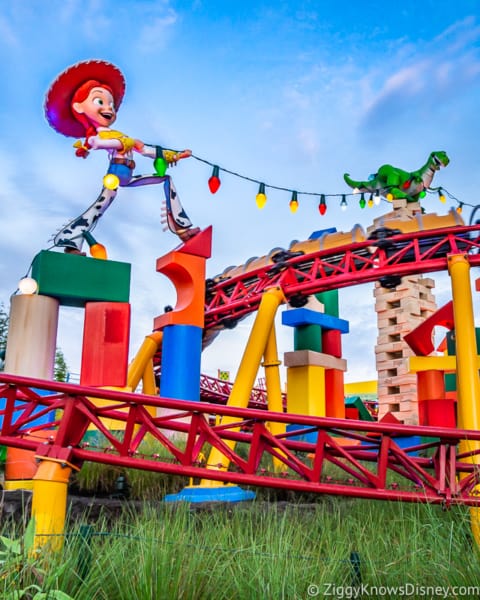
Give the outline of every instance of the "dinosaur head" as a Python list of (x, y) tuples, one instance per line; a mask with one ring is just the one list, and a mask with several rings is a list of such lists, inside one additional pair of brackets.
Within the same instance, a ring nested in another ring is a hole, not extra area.
[(438, 170), (442, 167), (446, 167), (450, 161), (445, 151), (435, 151), (430, 154), (430, 160), (434, 169)]

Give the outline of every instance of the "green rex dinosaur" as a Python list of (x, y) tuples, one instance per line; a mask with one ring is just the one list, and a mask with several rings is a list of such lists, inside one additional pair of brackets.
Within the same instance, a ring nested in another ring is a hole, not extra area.
[(443, 151), (435, 151), (430, 154), (428, 159), (424, 166), (417, 170), (412, 172), (405, 171), (387, 164), (381, 166), (376, 174), (369, 181), (353, 181), (347, 172), (344, 176), (345, 182), (351, 187), (361, 192), (377, 193), (384, 196), (390, 194), (395, 199), (405, 199), (409, 202), (416, 202), (423, 191), (430, 187), (432, 181), (435, 173), (442, 167), (446, 167), (450, 162), (447, 154)]

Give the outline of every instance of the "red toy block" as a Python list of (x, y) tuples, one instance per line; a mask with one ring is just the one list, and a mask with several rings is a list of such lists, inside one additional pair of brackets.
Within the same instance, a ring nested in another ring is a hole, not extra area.
[(378, 420), (379, 423), (390, 424), (400, 424), (403, 422), (397, 418), (392, 412), (388, 412), (384, 414), (382, 418)]
[(176, 250), (184, 253), (207, 258), (211, 258), (212, 232), (212, 226), (211, 225), (181, 245)]
[(330, 330), (324, 329), (322, 332), (322, 352), (328, 354), (341, 359), (342, 353), (341, 332), (339, 330), (331, 329)]
[(106, 386), (125, 387), (127, 378), (130, 326), (130, 304), (117, 302), (91, 302), (86, 304), (81, 365), (80, 384), (92, 386)]
[(346, 418), (348, 419), (359, 420), (359, 412), (357, 408), (353, 407), (348, 407), (350, 408), (346, 408), (345, 413)]
[(419, 421), (420, 425), (425, 425), (443, 427), (456, 427), (455, 408), (455, 401), (446, 397), (444, 377), (444, 373), (440, 371), (431, 370), (429, 371), (422, 371), (417, 373), (418, 389), (418, 405)]
[(455, 402), (450, 399), (447, 398), (439, 400), (418, 400), (419, 424), (438, 427), (443, 427), (456, 428)]
[(450, 301), (425, 320), (424, 322), (408, 334), (404, 336), (404, 340), (410, 347), (414, 351), (417, 356), (427, 356), (435, 350), (433, 342), (433, 331), (436, 326), (442, 326), (450, 330), (454, 329), (453, 306), (453, 302)]

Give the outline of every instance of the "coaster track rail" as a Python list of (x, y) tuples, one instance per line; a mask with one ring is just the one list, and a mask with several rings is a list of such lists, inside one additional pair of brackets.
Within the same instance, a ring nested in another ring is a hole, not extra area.
[[(38, 460), (48, 459), (80, 466), (86, 461), (236, 484), (277, 488), (314, 493), (399, 501), (480, 506), (480, 496), (475, 493), (480, 481), (478, 467), (473, 464), (477, 451), (458, 453), (459, 442), (464, 439), (480, 442), (480, 432), (453, 429), (377, 423), (277, 413), (198, 402), (190, 402), (21, 377), (2, 373), (0, 377), (0, 397), (5, 398), (5, 407), (1, 412), (0, 444), (34, 451)], [(203, 452), (212, 445), (231, 461), (229, 470), (204, 463)], [(82, 440), (89, 425), (94, 425), (105, 438), (105, 447), (92, 448)], [(39, 416), (52, 415), (51, 437), (35, 439), (35, 433), (46, 427), (35, 422)], [(269, 422), (293, 424), (303, 429), (276, 435), (270, 433)], [(151, 455), (143, 454), (141, 443), (153, 438), (163, 450)], [(420, 436), (423, 443), (402, 447), (400, 442), (404, 436)], [(282, 464), (282, 472), (269, 470), (265, 460), (274, 458)], [(149, 407), (169, 409), (169, 415), (154, 417), (148, 412)], [(300, 441), (297, 434), (318, 433), (316, 443)], [(235, 417), (235, 423), (215, 425), (217, 415)], [(112, 432), (107, 425), (111, 418), (123, 423), (123, 430)], [(247, 457), (229, 444), (233, 441), (247, 448)], [(105, 406), (95, 406), (94, 398), (106, 400)], [(183, 433), (183, 442), (174, 436)], [(41, 395), (39, 390), (47, 390), (49, 395)]]

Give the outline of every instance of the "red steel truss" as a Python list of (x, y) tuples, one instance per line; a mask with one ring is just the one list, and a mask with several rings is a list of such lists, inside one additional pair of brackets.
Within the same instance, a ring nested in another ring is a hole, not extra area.
[[(181, 401), (0, 374), (0, 398), (4, 398), (5, 408), (0, 412), (3, 422), (0, 432), (0, 444), (34, 451), (39, 459), (45, 457), (79, 466), (86, 461), (245, 485), (284, 488), (297, 491), (389, 500), (480, 506), (480, 495), (474, 494), (480, 480), (479, 468), (472, 463), (474, 452), (459, 454), (458, 445), (461, 439), (480, 440), (480, 432), (441, 428), (376, 423), (273, 413), (262, 410), (236, 408), (214, 404)], [(296, 425), (305, 433), (317, 432), (317, 442), (311, 443), (298, 440), (298, 431), (273, 436), (269, 429), (268, 421)], [(231, 461), (229, 471), (222, 470), (219, 465), (205, 465), (202, 453), (212, 445)], [(87, 426), (94, 424), (105, 437), (105, 446), (93, 448), (82, 442)], [(35, 419), (49, 415), (53, 417), (51, 438), (35, 440), (35, 433), (46, 425), (34, 425)], [(151, 455), (142, 454), (142, 442), (147, 438), (156, 440), (163, 450)], [(115, 419), (124, 423), (123, 431), (110, 432), (101, 419)], [(152, 416), (147, 409), (152, 407), (170, 409), (174, 413), (159, 417)], [(215, 418), (226, 415), (239, 420), (228, 425), (214, 425)], [(409, 447), (401, 447), (405, 436), (420, 436), (422, 443), (410, 442)], [(283, 465), (281, 472), (273, 472), (267, 458), (274, 458)], [(243, 444), (241, 454), (226, 444), (232, 441)], [(107, 399), (108, 405), (96, 407), (93, 398)], [(171, 436), (183, 432), (184, 441)], [(50, 390), (48, 395), (40, 395), (38, 390)]]
[[(220, 403), (224, 404), (227, 402), (232, 390), (233, 382), (222, 380), (203, 374), (200, 375), (200, 393), (202, 401), (209, 402)], [(267, 409), (267, 393), (265, 389), (254, 387), (251, 393), (249, 403), (249, 408), (256, 408)], [(285, 394), (282, 394), (283, 400), (283, 405), (286, 406), (286, 399)]]
[(395, 235), (386, 239), (364, 241), (300, 256), (291, 257), (275, 264), (269, 264), (228, 279), (211, 282), (207, 292), (205, 319), (205, 328), (231, 327), (240, 319), (257, 310), (264, 291), (273, 286), (280, 287), (289, 301), (315, 293), (380, 280), (387, 277), (402, 277), (407, 275), (434, 272), (447, 269), (447, 254), (468, 253), (471, 266), (480, 266), (480, 225), (473, 225)]

